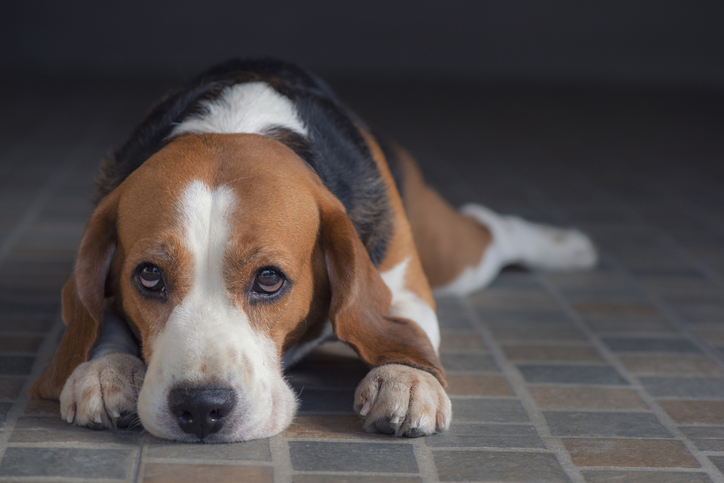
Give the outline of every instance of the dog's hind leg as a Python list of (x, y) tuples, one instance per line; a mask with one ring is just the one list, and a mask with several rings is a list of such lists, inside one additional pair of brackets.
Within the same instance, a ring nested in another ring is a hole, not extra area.
[(467, 204), (457, 211), (425, 183), (419, 169), (409, 154), (398, 148), (397, 154), (401, 169), (401, 190), (407, 213), (425, 273), (435, 293), (464, 295), (487, 286), (504, 266), (518, 264), (530, 268), (552, 270), (569, 270), (590, 268), (597, 263), (597, 252), (589, 237), (577, 230), (557, 228), (527, 221), (515, 216), (500, 215), (485, 207), (477, 204)]
[(480, 260), (464, 269), (457, 278), (445, 285), (435, 288), (436, 294), (465, 294), (488, 285), (499, 271), (507, 265), (518, 264), (528, 268), (547, 270), (573, 270), (591, 268), (597, 263), (597, 251), (589, 238), (579, 230), (559, 228), (527, 221), (519, 217), (500, 215), (479, 204), (466, 204), (459, 210), (462, 215), (472, 218), (488, 228), (491, 233), (491, 242), (486, 248)]

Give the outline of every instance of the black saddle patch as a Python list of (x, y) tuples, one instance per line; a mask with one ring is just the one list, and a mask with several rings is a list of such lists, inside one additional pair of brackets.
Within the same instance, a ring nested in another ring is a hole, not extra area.
[(299, 116), (309, 131), (308, 138), (278, 126), (271, 126), (264, 134), (278, 140), (291, 148), (319, 175), (323, 183), (343, 204), (374, 264), (378, 265), (384, 257), (393, 232), (392, 215), (386, 185), (359, 128), (365, 125), (353, 114), (341, 105), (325, 82), (299, 66), (270, 58), (231, 60), (210, 69), (182, 88), (171, 92), (155, 105), (144, 120), (134, 130), (126, 142), (104, 161), (96, 185), (94, 200), (95, 204), (119, 185), (151, 156), (165, 146), (174, 127), (190, 116), (200, 113), (203, 108), (201, 102), (218, 98), (226, 88), (241, 83), (263, 81), (293, 102)]

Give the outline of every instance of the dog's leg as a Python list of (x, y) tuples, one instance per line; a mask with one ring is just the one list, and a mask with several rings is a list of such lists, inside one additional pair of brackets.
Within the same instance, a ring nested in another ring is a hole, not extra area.
[(146, 369), (144, 364), (138, 357), (138, 347), (127, 325), (109, 311), (105, 311), (103, 324), (99, 340), (94, 349), (90, 360), (77, 366), (66, 382), (60, 395), (61, 417), (68, 422), (97, 429), (123, 427), (131, 425), (137, 417), (136, 406), (139, 392), (143, 383)]
[(579, 231), (552, 227), (529, 222), (517, 217), (500, 215), (480, 205), (470, 204), (457, 211), (433, 189), (426, 184), (416, 163), (408, 153), (398, 147), (396, 152), (399, 159), (401, 176), (401, 192), (425, 273), (436, 295), (449, 294), (464, 295), (487, 286), (504, 266), (518, 264), (532, 268), (564, 270), (589, 268), (595, 265), (597, 258), (596, 250), (588, 237)]
[(529, 222), (519, 217), (500, 215), (481, 205), (469, 204), (461, 208), (460, 213), (473, 219), (490, 230), (491, 240), (478, 263), (467, 267), (451, 282), (435, 289), (435, 294), (466, 294), (487, 286), (502, 268), (508, 265), (517, 264), (530, 268), (549, 270), (571, 270), (591, 268), (597, 263), (597, 252), (591, 240), (582, 232), (572, 229), (565, 229)]

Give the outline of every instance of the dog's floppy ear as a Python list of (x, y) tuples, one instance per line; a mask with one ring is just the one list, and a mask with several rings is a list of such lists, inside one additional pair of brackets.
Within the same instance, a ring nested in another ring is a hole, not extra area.
[(27, 395), (31, 398), (58, 399), (66, 380), (78, 365), (88, 360), (99, 335), (103, 319), (103, 309), (106, 281), (116, 246), (116, 226), (117, 208), (119, 195), (116, 191), (104, 198), (93, 213), (86, 227), (79, 250), (74, 272), (65, 285), (62, 291), (62, 317), (67, 327), (55, 355), (46, 371), (31, 387)]
[(332, 293), (329, 316), (336, 337), (351, 346), (365, 363), (375, 367), (390, 363), (399, 363), (422, 369), (431, 373), (445, 386), (445, 374), (436, 352), (424, 331), (413, 321), (388, 315), (392, 296), (373, 263), (341, 203), (327, 194), (320, 203), (321, 223), (320, 231)]

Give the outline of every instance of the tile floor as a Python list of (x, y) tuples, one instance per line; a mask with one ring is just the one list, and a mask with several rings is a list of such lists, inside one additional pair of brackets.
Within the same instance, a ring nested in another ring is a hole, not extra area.
[(158, 440), (139, 430), (112, 432), (72, 428), (59, 420), (57, 402), (28, 401), (24, 391), (43, 368), (60, 335), (59, 290), (68, 275), (89, 210), (89, 194), (99, 158), (122, 140), (153, 99), (171, 84), (162, 79), (94, 79), (29, 77), (4, 77), (0, 113), (0, 469), (0, 481), (102, 481), (417, 482), (451, 481), (724, 482), (724, 213), (724, 92), (715, 90), (599, 88), (338, 82), (344, 97), (366, 117), (416, 152), (430, 180), (456, 204), (471, 200), (538, 220), (578, 226), (591, 234), (603, 252), (600, 268), (584, 273), (536, 273), (508, 269), (487, 291), (466, 298), (438, 300), (443, 334), (442, 359), (448, 372), (455, 419), (450, 432), (421, 439), (396, 439), (362, 432), (351, 407), (354, 388), (366, 369), (342, 347), (330, 345), (290, 373), (290, 381), (301, 396), (301, 411), (287, 432), (270, 439), (230, 445), (184, 445)]

